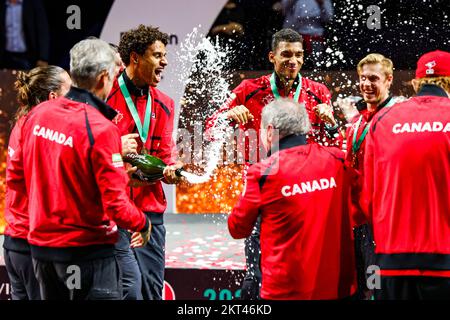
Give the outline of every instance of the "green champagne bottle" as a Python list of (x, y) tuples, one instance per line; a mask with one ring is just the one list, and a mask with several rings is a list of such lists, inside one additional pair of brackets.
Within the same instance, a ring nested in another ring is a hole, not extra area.
[[(147, 154), (128, 154), (123, 157), (123, 161), (129, 163), (133, 166), (138, 168), (138, 172), (134, 175), (140, 180), (150, 182), (154, 182), (160, 180), (164, 178), (163, 171), (167, 165), (160, 158)], [(176, 170), (176, 175), (181, 177), (182, 176), (181, 172), (183, 171), (181, 168)]]

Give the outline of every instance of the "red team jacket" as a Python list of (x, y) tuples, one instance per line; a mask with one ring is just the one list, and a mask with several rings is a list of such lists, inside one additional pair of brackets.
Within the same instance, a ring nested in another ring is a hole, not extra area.
[[(211, 130), (215, 125), (219, 115), (236, 106), (243, 105), (251, 112), (255, 119), (242, 126), (241, 129), (246, 130), (252, 129), (259, 133), (261, 122), (261, 116), (263, 108), (275, 99), (271, 89), (270, 80), (271, 75), (266, 75), (259, 78), (243, 80), (234, 90), (232, 95), (221, 108), (212, 115), (208, 120), (206, 124), (206, 129), (207, 135), (211, 134)], [(318, 83), (306, 78), (302, 78), (302, 87), (299, 98), (299, 103), (304, 103), (309, 116), (312, 128), (308, 138), (308, 142), (315, 142), (326, 145), (333, 146), (338, 146), (341, 142), (336, 138), (329, 137), (326, 131), (324, 122), (315, 114), (313, 108), (319, 104), (318, 100), (324, 103), (330, 103), (331, 95), (325, 85)], [(298, 80), (289, 94), (289, 98), (293, 98), (298, 84)]]
[[(150, 154), (162, 159), (167, 165), (175, 164), (176, 154), (174, 141), (172, 137), (174, 124), (174, 101), (169, 97), (155, 87), (149, 86), (152, 100), (152, 114), (148, 138), (145, 145)], [(158, 213), (164, 213), (167, 206), (166, 200), (161, 182), (159, 181), (154, 184), (149, 186), (133, 188), (134, 187), (128, 187), (128, 193), (130, 197), (134, 202), (136, 206), (145, 212)], [(106, 102), (118, 113), (113, 121), (119, 129), (122, 136), (131, 133), (138, 133), (135, 123), (122, 94), (117, 79), (114, 82), (113, 88)], [(136, 88), (123, 71), (125, 84), (136, 107), (142, 123), (144, 122), (147, 99), (147, 91)], [(140, 153), (143, 145), (141, 139), (136, 139), (138, 143), (138, 152)]]
[(81, 247), (101, 245), (113, 245), (117, 239), (117, 226), (136, 231), (141, 231), (149, 225), (144, 214), (135, 207), (127, 196), (125, 191), (128, 180), (121, 158), (121, 143), (119, 130), (108, 118), (116, 116), (114, 111), (101, 101), (86, 91), (73, 87), (67, 96), (45, 102), (35, 107), (26, 117), (20, 132), (21, 142), (10, 158), (10, 167), (7, 183), (8, 188), (16, 192), (29, 195), (28, 211), (30, 219), (28, 239), (30, 244), (43, 249)]
[[(26, 240), (28, 236), (29, 225), (28, 210), (28, 201), (26, 193), (22, 193), (18, 191), (7, 188), (6, 190), (5, 213), (5, 219), (7, 223), (5, 231), (5, 235), (13, 238), (17, 238)], [(11, 132), (9, 140), (7, 161), (6, 174), (8, 180), (11, 173), (14, 169), (10, 160), (14, 155), (16, 151), (20, 148), (20, 136), (25, 117), (21, 117), (16, 123)]]
[(356, 279), (352, 235), (352, 228), (348, 211), (349, 197), (349, 186), (344, 165), (344, 153), (336, 148), (328, 148), (315, 144), (301, 145), (306, 143), (305, 137), (297, 136), (290, 136), (280, 140), (280, 151), (259, 163), (252, 165), (248, 172), (245, 191), (230, 215), (228, 221), (229, 231), (234, 238), (244, 238), (250, 235), (258, 215), (261, 215), (261, 256), (262, 280), (261, 297), (265, 299), (337, 299), (352, 295), (356, 289)]
[(352, 182), (351, 196), (352, 202), (351, 209), (353, 218), (355, 219), (355, 224), (359, 225), (367, 222), (360, 206), (360, 201), (363, 182), (364, 168), (364, 161), (365, 139), (362, 142), (356, 154), (356, 161), (354, 158), (355, 156), (353, 152), (353, 137), (360, 117), (362, 116), (356, 137), (358, 141), (367, 125), (370, 126), (370, 122), (375, 114), (384, 108), (387, 104), (391, 103), (392, 97), (388, 97), (384, 102), (380, 104), (375, 112), (369, 112), (365, 103), (357, 108), (360, 114), (351, 120), (351, 126), (349, 126), (346, 132), (347, 142), (346, 165), (354, 169), (357, 174), (353, 175)]
[(431, 85), (425, 85), (419, 94), (409, 100), (384, 109), (375, 115), (369, 132), (366, 138), (364, 172), (365, 176), (362, 203), (364, 209), (373, 225), (374, 237), (376, 244), (377, 264), (381, 267), (381, 275), (450, 276), (450, 100), (441, 88)]

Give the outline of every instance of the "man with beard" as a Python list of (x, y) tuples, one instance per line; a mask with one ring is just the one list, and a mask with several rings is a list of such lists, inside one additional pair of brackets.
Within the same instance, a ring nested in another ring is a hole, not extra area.
[[(308, 143), (318, 143), (326, 145), (338, 145), (340, 141), (336, 138), (338, 127), (332, 113), (330, 102), (331, 95), (324, 85), (301, 76), (300, 71), (303, 64), (303, 53), (302, 36), (292, 29), (282, 29), (272, 36), (272, 49), (269, 53), (269, 61), (274, 65), (274, 73), (255, 79), (243, 80), (240, 85), (234, 89), (231, 96), (221, 108), (208, 119), (206, 127), (208, 136), (219, 120), (224, 117), (238, 124), (241, 130), (259, 132), (261, 125), (261, 115), (263, 108), (273, 100), (283, 98), (292, 99), (297, 102), (304, 104), (312, 127), (307, 138)], [(260, 258), (259, 227), (259, 218), (250, 237), (246, 239), (247, 274), (244, 280), (242, 294), (242, 299), (258, 299), (261, 276), (259, 265)], [(256, 158), (246, 150), (245, 159), (247, 163)]]
[[(167, 66), (166, 47), (168, 40), (168, 35), (151, 26), (140, 25), (135, 29), (129, 30), (122, 35), (118, 50), (126, 68), (115, 81), (107, 103), (115, 109), (118, 113), (114, 121), (125, 138), (122, 142), (124, 146), (131, 149), (135, 148), (139, 153), (148, 153), (161, 159), (168, 165), (164, 171), (164, 182), (171, 184), (177, 183), (179, 179), (175, 174), (175, 170), (181, 166), (175, 164), (175, 149), (172, 137), (174, 117), (174, 103), (172, 99), (156, 88), (161, 80), (163, 70)], [(116, 252), (122, 267), (123, 275), (124, 299), (132, 299), (161, 300), (164, 280), (165, 256), (165, 228), (163, 222), (163, 214), (166, 208), (166, 201), (161, 181), (151, 184), (133, 179), (128, 191), (130, 197), (139, 208), (150, 218), (153, 227), (151, 237), (148, 245), (141, 248), (132, 249), (140, 243), (139, 234), (131, 234), (126, 230), (119, 230), (119, 240), (116, 246)], [(140, 137), (137, 142), (133, 140), (136, 136)]]

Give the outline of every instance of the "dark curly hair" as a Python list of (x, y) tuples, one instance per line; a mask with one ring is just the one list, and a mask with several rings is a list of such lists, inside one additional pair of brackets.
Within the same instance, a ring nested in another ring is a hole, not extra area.
[(159, 40), (165, 45), (167, 45), (169, 40), (168, 34), (161, 32), (158, 27), (147, 26), (140, 24), (136, 29), (132, 29), (122, 34), (119, 45), (118, 50), (122, 60), (127, 67), (130, 62), (130, 56), (132, 52), (134, 52), (140, 55), (144, 54), (148, 47), (150, 45)]

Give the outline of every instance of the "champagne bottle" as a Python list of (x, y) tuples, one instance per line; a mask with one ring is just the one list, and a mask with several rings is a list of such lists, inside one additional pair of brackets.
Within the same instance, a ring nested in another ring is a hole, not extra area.
[[(137, 177), (140, 180), (150, 182), (154, 182), (160, 180), (164, 178), (163, 171), (167, 165), (160, 158), (147, 154), (128, 154), (123, 157), (123, 161), (129, 163), (138, 169), (133, 177)], [(182, 176), (181, 172), (184, 171), (180, 168), (176, 170), (176, 175), (181, 177)]]

